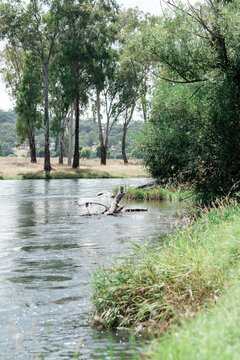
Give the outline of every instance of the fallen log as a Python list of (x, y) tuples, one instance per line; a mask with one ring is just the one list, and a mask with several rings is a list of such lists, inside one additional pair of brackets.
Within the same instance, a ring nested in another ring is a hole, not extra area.
[[(102, 215), (113, 215), (121, 213), (130, 212), (137, 212), (148, 211), (148, 208), (125, 208), (123, 205), (119, 205), (119, 203), (124, 196), (125, 194), (123, 190), (125, 189), (121, 186), (119, 190), (119, 191), (109, 207), (101, 203), (95, 202), (88, 202), (81, 204), (76, 204), (79, 206), (85, 206), (88, 212), (87, 211), (87, 214), (80, 215), (83, 216)], [(104, 207), (103, 211), (99, 213), (89, 213), (89, 205), (95, 205)]]
[(126, 194), (122, 191), (124, 190), (122, 186), (121, 186), (118, 193), (117, 194), (115, 198), (112, 202), (110, 207), (106, 213), (106, 215), (113, 215), (115, 213), (119, 212), (119, 206), (118, 204), (124, 196)]

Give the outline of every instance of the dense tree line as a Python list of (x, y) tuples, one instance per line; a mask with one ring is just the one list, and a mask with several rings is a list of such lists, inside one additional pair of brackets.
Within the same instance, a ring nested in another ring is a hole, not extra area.
[[(18, 124), (19, 119), (14, 111), (4, 111), (0, 110), (0, 156), (14, 156), (15, 151), (21, 143), (24, 149), (28, 149), (28, 145), (26, 141), (22, 142), (21, 138), (16, 135), (16, 127)], [(98, 124), (91, 119), (86, 119), (80, 122), (79, 131), (79, 156), (83, 158), (90, 158), (101, 157), (99, 144), (98, 129)], [(142, 155), (138, 151), (136, 143), (136, 138), (140, 133), (143, 125), (142, 121), (133, 121), (128, 131), (126, 141), (126, 153), (129, 158), (138, 158)], [(123, 128), (123, 124), (116, 124), (109, 138), (109, 150), (108, 154), (109, 158), (122, 159), (121, 144)], [(44, 157), (44, 131), (40, 129), (35, 131), (35, 148), (37, 157)], [(51, 157), (58, 157), (60, 147), (59, 135), (56, 135), (55, 129), (50, 129)], [(64, 138), (63, 147), (63, 157), (68, 157), (69, 139), (68, 133)], [(27, 154), (31, 159), (30, 149)]]
[(16, 118), (17, 118), (16, 114), (12, 111), (5, 112), (0, 110), (0, 156), (8, 156), (12, 154), (13, 154), (13, 149), (14, 145), (18, 142), (18, 138), (15, 131)]

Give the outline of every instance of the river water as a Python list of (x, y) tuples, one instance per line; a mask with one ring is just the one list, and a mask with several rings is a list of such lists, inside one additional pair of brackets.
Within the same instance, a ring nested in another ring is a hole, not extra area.
[[(102, 359), (102, 353), (106, 359), (110, 359), (110, 341), (114, 349), (114, 359), (130, 359), (132, 348), (127, 334), (110, 334), (105, 331), (98, 331), (91, 328), (90, 274), (98, 264), (108, 265), (114, 262), (119, 255), (131, 252), (130, 246), (132, 241), (140, 245), (145, 244), (148, 238), (153, 238), (165, 233), (169, 227), (169, 223), (174, 219), (178, 205), (171, 202), (149, 203), (149, 212), (127, 213), (116, 216), (100, 216), (85, 217), (79, 216), (87, 210), (80, 205), (86, 201), (94, 201), (106, 203), (112, 200), (104, 197), (100, 198), (95, 195), (101, 191), (111, 191), (116, 186), (138, 185), (150, 181), (146, 179), (81, 179), (77, 180), (19, 180), (0, 181), (0, 360), (15, 359), (19, 360), (38, 359), (73, 359), (75, 349), (79, 346), (78, 359)], [(136, 204), (144, 207), (146, 204)]]

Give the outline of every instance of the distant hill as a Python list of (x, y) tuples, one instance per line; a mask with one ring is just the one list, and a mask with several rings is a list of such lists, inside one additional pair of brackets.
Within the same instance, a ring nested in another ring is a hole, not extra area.
[[(17, 115), (14, 111), (6, 111), (0, 110), (0, 156), (8, 156), (15, 153), (21, 154), (21, 151), (16, 151), (15, 144), (18, 144), (19, 141), (15, 131), (15, 127)], [(98, 124), (91, 119), (80, 121), (80, 131), (79, 138), (81, 147), (90, 147), (92, 151), (92, 156), (95, 156), (95, 152), (96, 148), (99, 143), (98, 130)], [(121, 158), (122, 124), (116, 124), (109, 138), (109, 149), (111, 158)], [(141, 131), (142, 123), (141, 121), (133, 121), (128, 131), (126, 142), (126, 150), (128, 157), (129, 157), (134, 149), (135, 137)], [(43, 156), (44, 150), (44, 130), (36, 130), (36, 145), (38, 156)], [(58, 139), (52, 136), (51, 139), (52, 147), (51, 156), (57, 156)], [(25, 150), (26, 155), (28, 151), (28, 145), (27, 142), (20, 147)], [(67, 153), (68, 143), (68, 135), (66, 132), (65, 141), (65, 147)]]
[[(86, 147), (86, 146), (90, 147), (94, 149), (94, 145), (97, 145), (99, 142), (98, 128), (98, 124), (92, 120), (86, 120), (80, 122), (80, 145)], [(116, 124), (113, 128), (111, 133), (109, 137), (109, 142), (110, 158), (117, 158), (122, 159), (121, 149), (122, 135), (123, 128), (121, 124)], [(126, 152), (128, 157), (130, 156), (135, 147), (135, 139), (136, 135), (140, 133), (142, 126), (142, 121), (133, 121), (128, 131), (126, 141)]]

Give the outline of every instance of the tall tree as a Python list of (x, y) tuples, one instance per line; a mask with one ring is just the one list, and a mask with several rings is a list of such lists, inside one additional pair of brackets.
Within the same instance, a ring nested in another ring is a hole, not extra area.
[[(120, 28), (118, 35), (120, 57), (119, 58), (119, 66), (117, 75), (118, 97), (118, 106), (122, 111), (121, 115), (123, 119), (122, 153), (124, 164), (128, 164), (128, 160), (126, 154), (126, 141), (127, 131), (133, 118), (134, 113), (138, 101), (145, 105), (146, 100), (143, 98), (146, 92), (148, 79), (149, 67), (148, 62), (141, 62), (141, 44), (136, 40), (137, 36), (141, 34), (141, 28), (150, 22), (148, 21), (153, 21), (154, 18), (147, 16), (145, 18), (144, 14), (137, 9), (129, 9), (126, 11), (121, 11), (119, 17), (118, 23)], [(146, 116), (146, 111), (143, 110), (144, 120)]]
[(117, 51), (113, 49), (112, 45), (116, 40), (117, 29), (116, 22), (116, 17), (117, 7), (114, 1), (107, 1), (101, 0), (93, 7), (93, 19), (95, 26), (93, 27), (87, 42), (87, 49), (90, 59), (88, 67), (88, 72), (90, 75), (90, 79), (95, 96), (95, 107), (94, 107), (99, 129), (99, 137), (101, 152), (101, 165), (106, 165), (107, 154), (108, 150), (108, 139), (112, 128), (118, 117), (114, 103), (117, 94), (114, 88), (114, 77), (116, 72), (117, 62)]
[[(81, 109), (83, 109), (87, 103), (88, 99), (87, 93), (89, 86), (87, 71), (86, 71), (88, 60), (86, 49), (86, 42), (91, 31), (92, 19), (92, 13), (93, 1), (89, 0), (81, 0), (77, 1), (71, 0), (66, 0), (64, 6), (64, 19), (66, 30), (61, 36), (62, 64), (64, 70), (62, 74), (61, 79), (66, 96), (70, 99), (70, 103), (74, 104), (75, 122), (75, 142), (74, 149), (73, 168), (78, 168), (80, 163), (79, 146), (79, 125)], [(71, 135), (69, 132), (69, 140), (71, 143)]]
[(49, 130), (50, 126), (49, 115), (49, 66), (57, 40), (63, 29), (61, 21), (61, 10), (62, 0), (30, 0), (30, 3), (26, 6), (24, 1), (13, 1), (4, 3), (0, 5), (1, 19), (1, 37), (6, 39), (9, 43), (13, 39), (17, 39), (21, 47), (25, 50), (29, 50), (38, 56), (41, 62), (44, 82), (44, 114), (45, 138), (44, 171), (51, 171), (49, 141)]
[(71, 106), (71, 100), (62, 80), (66, 71), (66, 64), (64, 63), (60, 45), (54, 55), (53, 61), (50, 65), (50, 103), (52, 121), (51, 122), (51, 130), (54, 135), (58, 139), (59, 161), (60, 166), (63, 164), (64, 146), (64, 137), (67, 126), (69, 119), (69, 110)]
[(11, 44), (13, 45), (6, 45), (5, 49), (2, 52), (2, 56), (5, 62), (2, 71), (3, 78), (10, 92), (11, 97), (15, 100), (16, 105), (15, 109), (18, 114), (16, 125), (16, 130), (22, 144), (27, 138), (28, 140), (32, 164), (36, 162), (35, 135), (35, 129), (41, 126), (40, 106), (42, 102), (42, 95), (41, 88), (42, 84), (41, 67), (38, 60), (35, 55), (30, 52), (26, 52), (17, 46), (13, 38)]
[(15, 109), (18, 115), (16, 126), (16, 130), (21, 142), (23, 142), (27, 138), (29, 143), (30, 155), (32, 164), (37, 162), (36, 155), (35, 136), (35, 132), (36, 128), (40, 128), (42, 125), (42, 95), (42, 79), (40, 69), (39, 59), (31, 52), (27, 52), (25, 56), (25, 60), (22, 73), (20, 86), (19, 87), (19, 91), (17, 95)]
[[(164, 91), (168, 92), (176, 105), (169, 106), (169, 98), (156, 112), (157, 106), (155, 101), (152, 118), (149, 124), (147, 140), (143, 145), (145, 149), (145, 160), (148, 164), (153, 175), (160, 179), (172, 177), (181, 181), (191, 181), (199, 192), (207, 192), (216, 194), (220, 196), (226, 195), (233, 186), (239, 186), (240, 176), (240, 161), (239, 157), (240, 147), (240, 73), (238, 40), (240, 35), (239, 0), (225, 1), (209, 0), (202, 4), (185, 6), (178, 2), (167, 1), (173, 11), (165, 14), (156, 26), (146, 29), (141, 40), (145, 47), (146, 58), (150, 59), (155, 67), (154, 72), (156, 76), (170, 84)], [(158, 88), (158, 94), (163, 93), (162, 86)], [(196, 135), (194, 141), (192, 134)], [(182, 86), (182, 91), (177, 87)]]

